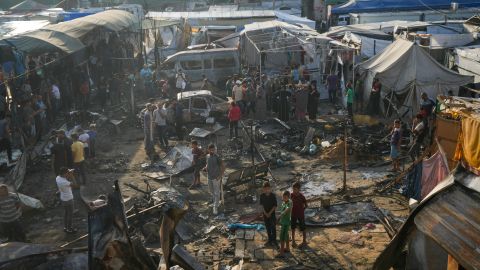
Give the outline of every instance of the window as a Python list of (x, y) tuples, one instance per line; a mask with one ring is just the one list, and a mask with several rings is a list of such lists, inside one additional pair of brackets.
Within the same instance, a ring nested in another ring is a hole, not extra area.
[(175, 62), (168, 62), (170, 63), (165, 63), (162, 68), (164, 70), (174, 70), (175, 68)]
[(212, 67), (211, 59), (207, 59), (209, 60), (204, 60), (204, 69), (211, 69)]
[(192, 61), (182, 61), (181, 64), (182, 68), (186, 70), (198, 70), (202, 69), (202, 62), (200, 61), (194, 60), (190, 60)]
[(183, 110), (187, 109), (188, 111), (189, 107), (189, 99), (181, 99), (179, 103), (181, 104), (182, 109), (185, 109)]
[(195, 109), (207, 109), (207, 104), (205, 100), (206, 99), (200, 98), (195, 98), (191, 101), (193, 102), (192, 104), (192, 108)]
[(235, 61), (233, 57), (230, 57), (226, 58), (221, 58), (215, 59), (213, 60), (214, 64), (214, 68), (226, 68), (235, 67)]

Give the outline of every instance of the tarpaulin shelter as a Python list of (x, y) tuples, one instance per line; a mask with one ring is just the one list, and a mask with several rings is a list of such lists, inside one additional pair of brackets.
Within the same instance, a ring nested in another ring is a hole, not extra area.
[(463, 165), (470, 170), (480, 176), (480, 115), (476, 114), (471, 115), (462, 117), (461, 122), (461, 128), (460, 135), (458, 139), (457, 147), (455, 155), (455, 159), (462, 162)]
[(262, 60), (261, 54), (264, 54), (262, 65), (269, 69), (281, 69), (293, 63), (300, 64), (302, 55), (304, 54), (312, 59), (314, 63), (319, 63), (322, 54), (327, 55), (323, 50), (316, 48), (322, 46), (326, 48), (332, 39), (321, 35), (311, 28), (305, 25), (297, 24), (290, 24), (283, 21), (273, 21), (262, 22), (245, 25), (245, 29), (240, 34), (240, 47), (243, 59), (249, 66), (258, 66)]
[(51, 23), (47, 20), (32, 20), (30, 21), (12, 21), (4, 22), (0, 23), (0, 39), (14, 36), (40, 29), (41, 28)]
[[(401, 39), (397, 39), (381, 53), (362, 63), (357, 66), (357, 70), (364, 79), (364, 98), (368, 101), (372, 83), (374, 78), (378, 78), (383, 86), (381, 94), (384, 98), (387, 94), (391, 97), (394, 95), (403, 96), (399, 101), (397, 105), (401, 110), (410, 109), (414, 113), (419, 110), (421, 93), (425, 92), (431, 97), (435, 97), (440, 94), (447, 94), (449, 90), (458, 93), (458, 87), (473, 82), (473, 77), (459, 74), (442, 66), (423, 49), (418, 45), (412, 42)], [(381, 102), (381, 106), (383, 110), (383, 103)]]
[(75, 52), (85, 47), (84, 43), (82, 43), (82, 38), (95, 29), (100, 28), (104, 29), (108, 31), (117, 32), (123, 30), (130, 29), (134, 31), (138, 30), (139, 22), (138, 18), (129, 12), (121, 10), (109, 10), (99, 13), (70, 21), (52, 25), (49, 25), (37, 30), (4, 40), (21, 51), (30, 52), (43, 52), (46, 50), (53, 50), (58, 49), (68, 54)]
[(400, 1), (396, 0), (352, 0), (343, 5), (332, 8), (332, 14), (346, 14), (350, 13), (373, 12), (381, 12), (404, 11), (428, 10), (435, 9), (450, 9), (451, 3), (454, 2), (458, 3), (460, 8), (480, 7), (480, 0), (421, 0), (404, 0)]

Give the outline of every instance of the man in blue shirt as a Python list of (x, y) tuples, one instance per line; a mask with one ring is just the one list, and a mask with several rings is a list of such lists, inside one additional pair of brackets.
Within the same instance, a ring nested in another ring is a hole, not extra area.
[(429, 117), (432, 114), (436, 104), (436, 102), (430, 98), (428, 96), (424, 91), (421, 95), (421, 100), (420, 109), (421, 113), (424, 117), (425, 118)]
[(144, 87), (146, 92), (149, 96), (153, 96), (153, 84), (152, 79), (153, 73), (151, 70), (148, 66), (149, 65), (144, 65), (140, 72), (140, 76), (142, 77), (144, 83)]

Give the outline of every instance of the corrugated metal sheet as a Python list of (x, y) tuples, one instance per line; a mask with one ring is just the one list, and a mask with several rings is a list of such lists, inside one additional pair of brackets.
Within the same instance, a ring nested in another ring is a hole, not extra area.
[(480, 177), (473, 174), (460, 167), (451, 174), (432, 191), (410, 215), (400, 230), (376, 260), (373, 267), (374, 270), (380, 270), (389, 269), (405, 257), (401, 255), (413, 232), (417, 229), (431, 238), (442, 247), (467, 269), (480, 269)]
[(456, 185), (447, 191), (435, 197), (415, 218), (415, 224), (419, 230), (426, 234), (434, 240), (460, 263), (468, 269), (480, 269), (480, 194), (472, 191), (460, 185)]
[(167, 18), (176, 19), (182, 18), (195, 19), (208, 19), (212, 20), (229, 18), (234, 19), (246, 18), (261, 17), (275, 17), (275, 11), (271, 10), (223, 10), (219, 11), (215, 10), (208, 10), (210, 11), (186, 12), (148, 12), (147, 17), (150, 18), (159, 18), (163, 19)]

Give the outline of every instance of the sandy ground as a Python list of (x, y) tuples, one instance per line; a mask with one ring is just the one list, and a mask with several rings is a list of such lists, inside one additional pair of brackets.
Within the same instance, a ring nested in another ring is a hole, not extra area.
[[(279, 251), (262, 247), (266, 237), (265, 232), (256, 233), (252, 244), (256, 254), (245, 256), (243, 269), (275, 269), (288, 266), (303, 267), (309, 269), (369, 269), (378, 255), (384, 248), (390, 239), (383, 226), (377, 221), (374, 229), (364, 230), (357, 234), (351, 231), (361, 229), (365, 223), (327, 228), (307, 228), (308, 248), (304, 250), (292, 249), (292, 255), (283, 260), (273, 258)], [(205, 175), (202, 175), (202, 188), (192, 190), (188, 190), (191, 179), (187, 176), (175, 180), (172, 185), (190, 200), (190, 209), (184, 220), (193, 236), (191, 240), (183, 243), (191, 253), (211, 269), (220, 269), (226, 265), (234, 265), (239, 262), (239, 258), (235, 258), (234, 253), (236, 242), (225, 228), (226, 223), (245, 214), (258, 212), (258, 202), (235, 202), (232, 197), (227, 197), (224, 211), (225, 219), (214, 218), (209, 207), (211, 197), (208, 192)], [(372, 195), (375, 184), (387, 176), (387, 167), (367, 168), (360, 166), (349, 171), (347, 175), (348, 197), (343, 194), (332, 195), (341, 189), (343, 177), (340, 162), (321, 160), (321, 153), (314, 156), (300, 156), (292, 153), (293, 160), (289, 166), (272, 170), (275, 180), (275, 193), (278, 195), (295, 181), (307, 175), (316, 175), (309, 181), (313, 184), (304, 192), (308, 193), (320, 186), (327, 185), (327, 192), (324, 196), (330, 198), (332, 203), (344, 201), (355, 197), (359, 200), (372, 200), (378, 208), (390, 210), (396, 217), (405, 217), (408, 213), (405, 200), (399, 195), (393, 198)], [(103, 139), (103, 148), (110, 151), (97, 151), (97, 159), (88, 161), (88, 184), (84, 192), (92, 197), (109, 192), (115, 180), (119, 180), (125, 198), (140, 196), (138, 192), (122, 184), (129, 183), (145, 188), (142, 164), (147, 161), (143, 148), (143, 131), (127, 123), (120, 134)], [(80, 230), (75, 236), (63, 233), (63, 211), (56, 197), (55, 177), (49, 166), (48, 159), (44, 160), (30, 167), (21, 191), (23, 193), (39, 199), (45, 204), (46, 210), (39, 212), (32, 211), (24, 214), (23, 221), (30, 241), (34, 243), (47, 243), (59, 246), (73, 240), (87, 232), (87, 210), (80, 203), (78, 189), (76, 193), (76, 212), (74, 216), (74, 224)], [(226, 162), (229, 171), (250, 164), (250, 155), (245, 151), (236, 156), (230, 157)], [(227, 129), (219, 132), (218, 138), (220, 153), (227, 148)], [(67, 247), (87, 246), (86, 238)], [(154, 189), (169, 183), (149, 181)], [(261, 189), (253, 189), (250, 193), (258, 198)], [(154, 242), (148, 247), (159, 247)], [(219, 254), (215, 257), (209, 257), (212, 253)], [(297, 243), (301, 242), (297, 233)], [(319, 204), (312, 202), (312, 207)]]

